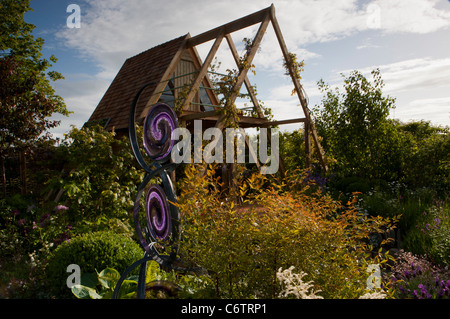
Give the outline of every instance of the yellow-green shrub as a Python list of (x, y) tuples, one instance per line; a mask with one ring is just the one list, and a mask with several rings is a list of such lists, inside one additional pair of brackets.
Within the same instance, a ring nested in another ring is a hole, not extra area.
[(236, 180), (238, 186), (228, 197), (221, 193), (218, 181), (214, 179), (214, 171), (210, 169), (204, 177), (199, 177), (195, 166), (188, 166), (185, 171), (186, 177), (181, 187), (181, 192), (178, 203), (182, 216), (182, 239), (180, 251), (181, 258), (199, 266), (206, 268), (215, 283), (217, 297), (232, 298), (273, 298), (279, 296), (280, 288), (276, 275), (278, 269), (292, 266), (309, 274), (307, 280), (314, 280), (315, 288), (322, 291), (321, 295), (326, 298), (357, 298), (366, 291), (366, 281), (369, 275), (366, 271), (368, 265), (374, 263), (383, 263), (387, 260), (382, 255), (374, 259), (369, 258), (370, 251), (364, 241), (371, 233), (384, 231), (393, 226), (392, 220), (361, 216), (352, 206), (342, 207), (329, 197), (317, 192), (306, 196), (304, 190), (291, 190), (298, 187), (297, 179), (287, 180), (285, 184), (269, 182), (264, 176), (256, 174), (245, 180)]

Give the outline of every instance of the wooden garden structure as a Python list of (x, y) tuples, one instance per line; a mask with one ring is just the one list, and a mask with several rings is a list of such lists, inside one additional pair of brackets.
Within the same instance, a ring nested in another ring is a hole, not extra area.
[[(247, 76), (248, 68), (238, 67), (241, 61), (232, 38), (233, 33), (242, 29), (259, 24), (259, 28), (244, 58), (247, 65), (251, 65), (267, 29), (270, 23), (273, 28), (285, 61), (290, 61), (290, 56), (275, 15), (275, 9), (272, 5), (267, 8), (223, 25), (193, 37), (187, 34), (148, 50), (126, 60), (90, 118), (88, 122), (100, 122), (109, 130), (115, 129), (118, 134), (127, 134), (129, 110), (137, 91), (147, 83), (152, 82), (142, 94), (136, 108), (137, 122), (142, 121), (151, 106), (158, 102), (165, 102), (172, 106), (181, 99), (178, 115), (179, 121), (189, 127), (193, 120), (202, 119), (203, 128), (214, 126), (223, 129), (225, 125), (220, 110), (219, 99), (213, 89), (209, 74), (211, 64), (222, 42), (226, 41), (239, 71), (229, 98), (229, 103), (234, 103), (239, 94), (241, 87), (245, 85), (253, 105), (254, 116), (239, 115), (238, 126), (242, 128), (257, 127), (267, 127), (295, 123), (304, 123), (306, 162), (308, 167), (311, 162), (311, 137), (314, 143), (323, 168), (327, 170), (324, 154), (308, 108), (302, 86), (291, 63), (286, 64), (305, 117), (279, 121), (269, 121), (264, 115)], [(196, 47), (209, 41), (213, 42), (205, 60), (201, 61)], [(280, 157), (280, 168), (283, 174), (283, 163)], [(249, 137), (244, 137), (250, 149)]]

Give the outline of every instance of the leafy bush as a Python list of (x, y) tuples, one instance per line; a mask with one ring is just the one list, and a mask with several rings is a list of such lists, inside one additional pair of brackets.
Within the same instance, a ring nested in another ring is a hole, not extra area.
[(102, 231), (101, 232), (89, 233), (73, 238), (68, 242), (62, 244), (56, 248), (52, 256), (46, 269), (47, 282), (49, 286), (58, 297), (66, 297), (70, 296), (70, 291), (66, 285), (66, 280), (69, 275), (66, 271), (68, 265), (73, 264), (79, 265), (82, 273), (93, 273), (109, 267), (116, 268), (120, 273), (143, 256), (143, 250), (137, 243), (130, 239), (114, 232)]
[[(293, 266), (307, 273), (324, 298), (356, 298), (365, 292), (368, 274), (366, 271), (368, 264), (384, 263), (387, 257), (379, 251), (374, 259), (369, 256), (370, 248), (366, 243), (370, 234), (383, 232), (393, 227), (392, 221), (376, 217), (368, 217), (358, 213), (349, 202), (349, 208), (343, 207), (337, 202), (319, 192), (307, 196), (304, 191), (291, 191), (299, 185), (303, 185), (303, 177), (299, 180), (284, 180), (285, 187), (278, 181), (271, 185), (264, 176), (256, 174), (245, 180), (238, 181), (239, 187), (234, 197), (225, 198), (220, 194), (218, 181), (214, 179), (214, 170), (209, 170), (204, 178), (198, 178), (195, 166), (189, 166), (186, 170), (186, 177), (182, 186), (178, 204), (182, 213), (182, 242), (180, 246), (180, 254), (182, 259), (207, 269), (216, 287), (216, 298), (274, 298), (279, 295), (281, 288), (276, 277), (277, 269)], [(229, 198), (238, 198), (241, 202), (240, 206)]]
[[(174, 271), (167, 272), (161, 269), (158, 263), (150, 260), (147, 264), (147, 271), (145, 280), (146, 290), (145, 299), (164, 299), (172, 297), (183, 298), (207, 298), (212, 296), (213, 286), (211, 280), (206, 276), (199, 276), (188, 274), (181, 274)], [(98, 273), (87, 273), (81, 279), (81, 285), (76, 285), (71, 288), (72, 292), (78, 299), (111, 299), (116, 285), (122, 275), (113, 268), (107, 268)], [(136, 298), (137, 294), (138, 279), (138, 275), (133, 275), (126, 278), (119, 289), (118, 298), (122, 299)]]
[[(119, 272), (113, 268), (106, 268), (99, 273), (93, 274), (89, 273), (83, 278), (81, 278), (81, 284), (73, 286), (71, 289), (72, 293), (79, 299), (111, 299), (113, 295), (115, 287), (121, 276)], [(136, 276), (125, 278), (122, 284), (118, 298), (131, 298), (135, 295), (137, 286)]]
[(335, 159), (335, 163), (331, 163), (330, 167), (339, 177), (350, 176), (357, 176), (368, 179), (380, 179), (391, 180), (398, 178), (400, 163), (400, 140), (395, 123), (388, 118), (390, 110), (395, 107), (395, 99), (389, 96), (385, 96), (382, 91), (384, 84), (379, 70), (372, 70), (372, 82), (359, 71), (352, 71), (348, 77), (344, 78), (344, 92), (340, 92), (338, 88), (333, 90), (321, 80), (318, 84), (320, 91), (324, 94), (321, 107), (316, 106), (314, 110), (316, 127), (319, 135), (323, 138), (322, 144), (327, 155)]
[(134, 201), (133, 195), (142, 181), (143, 176), (142, 171), (138, 169), (128, 140), (126, 136), (118, 138), (114, 132), (109, 132), (99, 126), (93, 126), (80, 129), (73, 128), (66, 136), (61, 145), (57, 148), (55, 157), (66, 164), (64, 171), (55, 175), (47, 181), (47, 190), (58, 190), (63, 189), (68, 200), (69, 212), (74, 220), (84, 220), (94, 222), (100, 217), (125, 219), (129, 217), (128, 211), (133, 207)]
[(425, 253), (429, 255), (436, 263), (449, 266), (450, 264), (450, 207), (443, 202), (441, 202), (436, 205), (429, 208), (427, 212), (424, 212), (425, 219), (415, 227), (420, 232), (424, 239), (423, 241), (424, 245), (423, 248)]
[(398, 127), (402, 134), (402, 180), (413, 188), (429, 188), (437, 190), (440, 195), (448, 194), (450, 187), (450, 160), (449, 162), (450, 147), (449, 128), (445, 127), (433, 126), (430, 122), (420, 121), (398, 125)]

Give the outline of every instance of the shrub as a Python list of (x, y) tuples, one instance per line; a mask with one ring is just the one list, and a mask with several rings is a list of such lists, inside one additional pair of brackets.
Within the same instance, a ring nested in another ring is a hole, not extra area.
[[(290, 187), (281, 187), (279, 182), (270, 184), (265, 176), (256, 174), (245, 180), (238, 180), (235, 196), (221, 197), (219, 182), (214, 179), (214, 170), (208, 170), (207, 175), (199, 179), (193, 165), (187, 168), (178, 203), (182, 217), (182, 242), (180, 246), (181, 259), (207, 269), (216, 287), (216, 298), (276, 298), (282, 290), (276, 276), (278, 268), (286, 269), (293, 266), (308, 274), (308, 280), (314, 281), (316, 287), (324, 298), (357, 298), (366, 291), (366, 282), (369, 275), (366, 271), (369, 264), (384, 263), (386, 256), (378, 255), (374, 258), (369, 257), (370, 247), (366, 244), (369, 234), (383, 232), (393, 226), (389, 220), (378, 217), (368, 217), (361, 214), (349, 204), (349, 208), (343, 207), (337, 202), (319, 192), (306, 195), (305, 190), (291, 191), (303, 182), (303, 178), (284, 182)], [(238, 199), (242, 204), (237, 204), (234, 198)]]
[(134, 203), (133, 195), (142, 181), (143, 174), (136, 166), (136, 162), (127, 136), (117, 137), (115, 132), (109, 132), (99, 126), (93, 126), (80, 129), (73, 128), (66, 136), (64, 140), (56, 150), (55, 159), (64, 163), (64, 170), (56, 174), (46, 182), (47, 190), (65, 190), (64, 198), (70, 208), (68, 212), (74, 221), (82, 220), (97, 223), (99, 217), (126, 219), (131, 215), (128, 214)]
[(50, 260), (46, 270), (47, 281), (51, 290), (58, 297), (70, 297), (71, 293), (66, 284), (66, 280), (69, 275), (66, 271), (68, 265), (73, 264), (79, 265), (82, 273), (93, 273), (104, 269), (110, 267), (122, 272), (133, 263), (143, 257), (143, 251), (137, 243), (130, 239), (116, 233), (105, 231), (89, 233), (73, 238), (67, 244), (67, 241), (56, 248)]
[(423, 247), (425, 251), (436, 263), (448, 266), (450, 265), (450, 207), (443, 202), (441, 202), (436, 205), (429, 208), (424, 214), (426, 218), (421, 224), (417, 225), (418, 230), (422, 233), (425, 238), (424, 242), (428, 244)]

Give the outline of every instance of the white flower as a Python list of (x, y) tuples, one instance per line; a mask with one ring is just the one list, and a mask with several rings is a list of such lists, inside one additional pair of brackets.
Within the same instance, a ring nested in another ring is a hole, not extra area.
[(280, 282), (286, 288), (280, 293), (280, 297), (288, 297), (289, 295), (293, 295), (297, 298), (304, 299), (322, 299), (324, 298), (315, 294), (320, 291), (319, 289), (317, 292), (312, 289), (313, 288), (312, 281), (307, 282), (303, 282), (302, 278), (307, 275), (305, 272), (300, 272), (299, 274), (291, 273), (295, 266), (291, 266), (291, 267), (283, 271), (280, 267), (277, 273), (277, 278)]
[(359, 297), (358, 299), (385, 299), (386, 295), (384, 292), (369, 292)]

